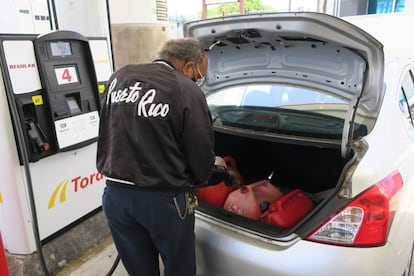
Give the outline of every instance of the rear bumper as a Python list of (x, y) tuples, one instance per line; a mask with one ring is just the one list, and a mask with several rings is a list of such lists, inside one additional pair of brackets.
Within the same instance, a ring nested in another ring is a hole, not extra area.
[(397, 255), (389, 244), (381, 247), (363, 248), (354, 248), (328, 245), (302, 240), (298, 238), (289, 242), (274, 242), (261, 240), (254, 237), (241, 234), (226, 227), (203, 216), (197, 215), (195, 228), (196, 234), (197, 276), (229, 276), (233, 275), (244, 276), (304, 275), (308, 276), (373, 275), (379, 276), (402, 275), (408, 260), (399, 260)]

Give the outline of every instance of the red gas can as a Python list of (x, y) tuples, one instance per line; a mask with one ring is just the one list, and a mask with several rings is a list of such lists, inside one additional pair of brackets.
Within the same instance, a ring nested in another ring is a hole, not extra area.
[(6, 255), (4, 250), (2, 238), (0, 233), (0, 275), (3, 276), (8, 276), (9, 274), (8, 264), (7, 262)]
[[(219, 208), (223, 208), (222, 207), (227, 197), (230, 193), (238, 188), (238, 186), (229, 186), (231, 187), (226, 186), (224, 182), (219, 183), (219, 184), (196, 189), (195, 194), (199, 200), (206, 203)], [(229, 156), (222, 157), (226, 163), (226, 170), (228, 171), (232, 170), (236, 174), (236, 178), (237, 178), (241, 185), (243, 185), (243, 180), (240, 174), (237, 169), (236, 160)]]
[(261, 217), (261, 221), (280, 227), (284, 228), (288, 228), (292, 227), (302, 219), (310, 212), (311, 212), (314, 206), (313, 201), (300, 190), (297, 189), (290, 192), (277, 201), (270, 204), (269, 208), (263, 213)]
[(276, 201), (284, 195), (268, 180), (262, 180), (252, 184), (244, 186), (230, 193), (227, 198), (224, 204), (223, 209), (254, 220), (259, 220), (261, 215), (261, 210), (260, 206), (261, 202), (266, 202), (271, 203)]

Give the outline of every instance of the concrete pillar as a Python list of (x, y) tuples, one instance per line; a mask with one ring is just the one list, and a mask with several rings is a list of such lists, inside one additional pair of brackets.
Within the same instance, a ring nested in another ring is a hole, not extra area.
[(115, 70), (126, 64), (151, 62), (154, 59), (158, 57), (158, 52), (166, 40), (170, 37), (168, 29), (167, 0), (162, 1), (158, 0), (109, 0), (109, 12), (110, 16), (112, 41)]

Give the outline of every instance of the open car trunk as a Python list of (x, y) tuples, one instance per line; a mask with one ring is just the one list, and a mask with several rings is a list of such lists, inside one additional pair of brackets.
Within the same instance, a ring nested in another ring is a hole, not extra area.
[[(346, 159), (341, 156), (340, 143), (333, 145), (310, 144), (306, 145), (278, 140), (266, 138), (262, 136), (256, 137), (248, 133), (244, 135), (228, 133), (215, 129), (216, 146), (215, 151), (218, 156), (230, 156), (236, 161), (237, 169), (246, 186), (268, 178), (271, 184), (284, 195), (276, 201), (282, 201), (285, 196), (293, 191), (298, 190), (311, 201), (313, 206), (307, 210), (303, 210), (303, 202), (299, 200), (296, 204), (293, 199), (288, 200), (289, 206), (280, 207), (279, 211), (284, 212), (283, 216), (294, 217), (296, 212), (304, 213), (289, 227), (275, 225), (267, 222), (262, 219), (252, 219), (228, 210), (223, 206), (214, 206), (205, 202), (201, 197), (198, 210), (205, 214), (212, 216), (231, 224), (240, 226), (249, 230), (277, 238), (286, 234), (299, 227), (311, 218), (319, 210), (318, 206), (339, 190), (341, 175), (346, 165), (352, 158), (352, 155)], [(227, 201), (231, 194), (240, 192), (240, 188), (227, 195)], [(257, 204), (257, 202), (253, 203), (244, 202), (241, 204)], [(216, 196), (211, 192), (206, 196)], [(261, 210), (261, 216), (267, 211)], [(242, 200), (246, 201), (245, 196)]]
[(310, 193), (318, 193), (335, 187), (346, 161), (341, 157), (339, 144), (336, 148), (323, 148), (315, 146), (308, 146), (261, 140), (256, 137), (250, 138), (215, 132), (216, 144), (216, 154), (220, 156), (231, 156), (236, 160), (238, 169), (244, 179), (246, 184), (255, 182), (259, 180), (265, 179), (272, 174), (271, 182), (275, 185), (285, 190), (289, 190), (298, 188)]
[[(371, 132), (375, 123), (383, 96), (383, 82), (384, 68), (382, 44), (363, 30), (337, 17), (319, 13), (296, 12), (289, 13), (255, 14), (215, 18), (185, 23), (184, 36), (198, 39), (204, 46), (208, 59), (208, 65), (203, 86), (214, 123), (216, 136), (216, 155), (233, 157), (244, 184), (253, 184), (246, 191), (230, 190), (222, 186), (199, 194), (199, 214), (211, 220), (220, 220), (221, 224), (236, 231), (262, 234), (275, 239), (287, 237), (290, 232), (304, 237), (350, 201), (352, 171), (347, 170), (355, 167), (358, 155), (366, 149), (362, 138)], [(265, 196), (257, 197), (253, 187), (255, 185), (278, 195), (271, 198), (276, 202), (261, 204)], [(208, 198), (226, 191), (225, 202), (217, 201), (212, 205)], [(258, 205), (264, 208), (250, 212), (249, 207)], [(239, 192), (229, 204), (228, 198), (235, 192)], [(273, 219), (256, 214), (262, 211)], [(256, 182), (267, 179), (272, 174), (270, 182)], [(280, 196), (272, 188), (277, 188)]]

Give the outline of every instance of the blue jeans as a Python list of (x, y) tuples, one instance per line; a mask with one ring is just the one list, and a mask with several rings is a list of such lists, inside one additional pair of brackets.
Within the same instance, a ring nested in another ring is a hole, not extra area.
[(145, 191), (127, 188), (107, 186), (103, 194), (103, 210), (108, 222), (114, 243), (126, 270), (132, 276), (159, 276), (159, 254), (164, 264), (164, 276), (194, 276), (196, 272), (195, 253), (194, 214), (187, 214), (184, 219), (178, 215), (178, 208), (182, 216), (185, 212), (185, 193)]

